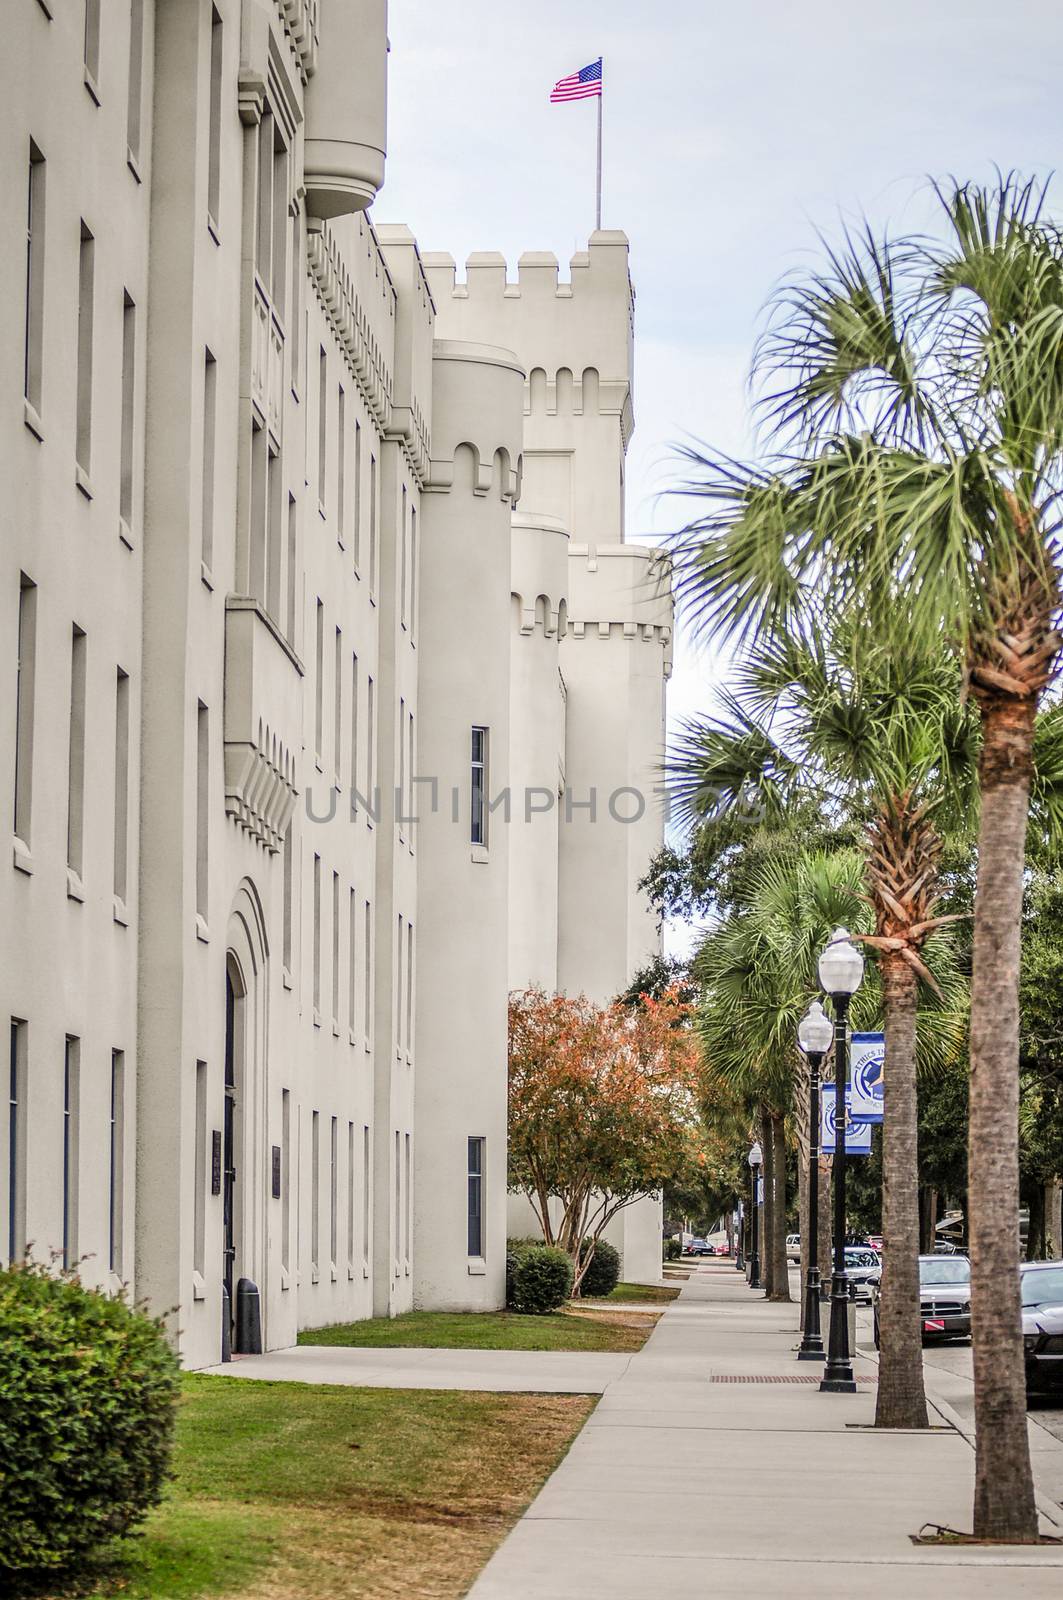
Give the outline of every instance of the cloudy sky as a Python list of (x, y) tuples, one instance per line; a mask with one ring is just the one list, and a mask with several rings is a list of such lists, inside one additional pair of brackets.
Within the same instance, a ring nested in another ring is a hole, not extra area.
[[(636, 431), (629, 464), (629, 537), (664, 531), (682, 517), (676, 501), (657, 497), (677, 476), (671, 448), (686, 435), (738, 453), (750, 448), (744, 378), (766, 295), (778, 278), (816, 250), (816, 230), (862, 214), (895, 229), (929, 224), (926, 174), (989, 178), (994, 164), (1044, 175), (1063, 151), (1060, 77), (1063, 17), (1056, 0), (893, 0), (875, 7), (820, 0), (521, 0), (392, 0), (388, 179), (376, 216), (410, 223), (425, 248), (450, 250), (460, 262), (473, 249), (501, 249), (513, 265), (524, 249), (553, 249), (564, 263), (593, 228), (594, 102), (551, 107), (548, 94), (556, 78), (604, 56), (604, 225), (628, 232), (636, 291)], [(722, 664), (681, 645), (670, 697), (674, 716), (705, 705)]]

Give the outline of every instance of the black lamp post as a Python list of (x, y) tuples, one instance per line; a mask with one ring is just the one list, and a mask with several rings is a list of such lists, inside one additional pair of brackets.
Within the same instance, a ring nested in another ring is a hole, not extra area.
[(856, 1393), (849, 1345), (848, 1324), (849, 1294), (845, 1266), (846, 1203), (845, 1198), (846, 1162), (846, 1091), (849, 1063), (848, 1015), (850, 1000), (862, 981), (864, 963), (860, 951), (851, 941), (846, 929), (837, 928), (818, 962), (820, 986), (831, 998), (835, 1016), (834, 1071), (835, 1095), (834, 1213), (834, 1258), (828, 1355), (820, 1390), (839, 1393)]
[(813, 1001), (798, 1028), (798, 1043), (807, 1058), (809, 1067), (809, 1177), (807, 1220), (807, 1270), (802, 1339), (798, 1351), (798, 1360), (822, 1360), (824, 1355), (820, 1323), (821, 1284), (818, 1253), (820, 1102), (820, 1073), (823, 1059), (833, 1039), (834, 1030), (819, 1001)]
[(759, 1142), (755, 1141), (749, 1152), (748, 1161), (751, 1172), (752, 1201), (751, 1220), (751, 1239), (749, 1285), (751, 1289), (760, 1289), (759, 1224), (759, 1197), (760, 1169), (762, 1162), (762, 1151)]

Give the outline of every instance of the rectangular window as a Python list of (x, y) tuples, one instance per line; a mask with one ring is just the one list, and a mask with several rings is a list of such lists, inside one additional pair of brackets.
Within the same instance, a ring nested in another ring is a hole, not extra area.
[(315, 660), (316, 675), (315, 690), (315, 755), (320, 769), (322, 765), (323, 735), (323, 683), (324, 661), (324, 609), (322, 601), (318, 597), (316, 607), (316, 637)]
[(208, 347), (204, 350), (202, 462), (201, 530), (201, 560), (208, 573), (212, 570), (215, 509), (216, 395), (216, 360)]
[(84, 0), (84, 33), (83, 54), (86, 85), (98, 105), (99, 101), (98, 81), (99, 77), (100, 43), (100, 0)]
[(258, 133), (258, 169), (257, 224), (255, 266), (260, 285), (271, 300), (273, 295), (274, 235), (274, 164), (275, 130), (274, 117), (267, 103), (262, 113)]
[(370, 526), (369, 531), (370, 548), (369, 553), (369, 582), (370, 598), (376, 595), (378, 504), (377, 487), (377, 464), (375, 455), (370, 455), (370, 475), (369, 494), (370, 498), (369, 513)]
[(124, 1051), (111, 1050), (109, 1140), (109, 1244), (108, 1255), (110, 1272), (121, 1279), (124, 1274), (123, 1226), (124, 1222)]
[(334, 1271), (338, 1257), (338, 1120), (334, 1115), (331, 1119), (330, 1134), (330, 1262)]
[(293, 856), (294, 850), (293, 833), (294, 823), (290, 820), (285, 834), (283, 856), (283, 901), (282, 924), (282, 960), (284, 969), (290, 976), (292, 969), (293, 878)]
[(116, 674), (115, 721), (115, 773), (114, 796), (113, 873), (113, 894), (124, 904), (127, 896), (128, 876), (129, 802), (129, 677), (122, 669), (118, 668)]
[(315, 853), (313, 875), (313, 1006), (315, 1024), (320, 1022), (321, 974), (321, 857)]
[(83, 869), (84, 847), (85, 730), (86, 698), (86, 635), (75, 623), (72, 628), (68, 761), (67, 846), (67, 865), (80, 877)]
[(359, 666), (357, 653), (353, 652), (352, 659), (350, 703), (350, 783), (352, 816), (355, 809), (355, 799), (358, 783), (358, 712)]
[(221, 131), (222, 97), (222, 19), (216, 7), (211, 6), (209, 110), (208, 159), (208, 220), (216, 232), (220, 217)]
[(333, 1026), (338, 1032), (339, 1020), (340, 954), (340, 882), (338, 872), (334, 871), (332, 885), (332, 974), (331, 997)]
[(39, 418), (42, 408), (42, 372), (44, 309), (45, 230), (45, 160), (35, 143), (31, 141), (28, 174), (26, 281), (24, 318), (25, 326), (24, 355), (24, 396)]
[(470, 838), (472, 844), (486, 847), (488, 840), (487, 786), (488, 782), (488, 752), (489, 730), (483, 727), (474, 726), (471, 731), (471, 811)]
[(82, 220), (79, 255), (76, 390), (76, 462), (86, 477), (91, 473), (94, 323), (94, 237)]
[(415, 787), (414, 782), (415, 741), (414, 726), (414, 716), (412, 711), (408, 713), (407, 732), (407, 770), (408, 798), (406, 812), (407, 816), (410, 820), (408, 832), (409, 848), (413, 852), (414, 826), (413, 828)]
[(287, 267), (288, 215), (288, 150), (279, 124), (274, 119), (274, 138), (272, 158), (272, 252), (270, 292), (276, 317), (282, 318), (287, 294), (285, 276)]
[(401, 1158), (401, 1133), (396, 1129), (394, 1136), (394, 1206), (393, 1229), (393, 1255), (395, 1276), (399, 1276), (400, 1266), (400, 1258), (402, 1215), (402, 1181)]
[(416, 638), (417, 614), (417, 590), (418, 552), (417, 507), (412, 506), (410, 516), (410, 587), (409, 628), (412, 638)]
[(481, 1137), (470, 1137), (467, 1142), (468, 1150), (467, 1200), (468, 1230), (467, 1252), (470, 1257), (482, 1258), (484, 1254), (484, 1237), (482, 1203), (483, 1197), (484, 1151), (485, 1140)]
[(318, 1111), (314, 1109), (312, 1113), (311, 1130), (311, 1264), (316, 1278), (319, 1266), (320, 1202), (320, 1120)]
[(318, 501), (321, 514), (325, 514), (326, 498), (325, 481), (327, 454), (327, 355), (323, 345), (319, 350), (318, 423)]
[(408, 1131), (404, 1136), (404, 1188), (405, 1196), (404, 1219), (404, 1261), (406, 1272), (409, 1272), (411, 1255), (412, 1217), (412, 1180), (411, 1157), (411, 1136)]
[(195, 1064), (195, 1176), (193, 1222), (193, 1270), (202, 1278), (205, 1274), (206, 1212), (208, 1178), (207, 1081), (207, 1063), (198, 1059)]
[(282, 570), (281, 511), (281, 469), (279, 453), (270, 442), (267, 454), (265, 542), (265, 607), (270, 616), (279, 623), (281, 615)]
[(377, 810), (374, 793), (375, 781), (375, 685), (372, 677), (367, 677), (367, 715), (366, 798), (372, 815), (376, 816)]
[(205, 923), (208, 919), (208, 851), (209, 829), (209, 709), (201, 702), (197, 704), (197, 786), (196, 811), (196, 913)]
[(349, 893), (348, 934), (349, 939), (348, 956), (348, 1023), (350, 1042), (354, 1042), (356, 1035), (357, 989), (357, 900), (353, 886)]
[(337, 537), (341, 548), (345, 545), (345, 397), (343, 385), (338, 385), (337, 438)]
[(346, 1241), (348, 1276), (353, 1278), (355, 1251), (355, 1124), (349, 1120), (347, 1134), (347, 1200)]
[(289, 492), (288, 503), (287, 551), (287, 638), (294, 648), (296, 631), (297, 597), (297, 514), (295, 497)]
[(288, 1089), (282, 1089), (281, 1140), (282, 1179), (281, 1184), (281, 1264), (286, 1272), (290, 1269), (290, 1223), (291, 1217), (290, 1196), (291, 1122), (290, 1093)]
[(362, 1184), (362, 1252), (364, 1269), (368, 1271), (370, 1252), (371, 1190), (371, 1164), (370, 1129), (368, 1125), (363, 1125)]
[(127, 530), (132, 530), (134, 521), (135, 386), (136, 354), (136, 307), (128, 292), (123, 293), (122, 380), (120, 454), (120, 516)]
[(265, 604), (266, 592), (269, 492), (269, 444), (266, 427), (252, 415), (251, 432), (249, 559), (248, 561), (248, 592)]
[(407, 511), (408, 499), (407, 487), (403, 484), (401, 492), (400, 531), (400, 616), (401, 626), (405, 629), (407, 625), (408, 539), (408, 515)]
[(394, 1030), (396, 1050), (401, 1052), (403, 1044), (404, 1008), (403, 1000), (404, 982), (404, 917), (399, 913), (397, 920), (397, 945), (395, 959), (396, 984), (395, 989), (395, 1003), (396, 1009)]
[(127, 151), (130, 162), (135, 166), (140, 158), (143, 82), (144, 24), (144, 0), (130, 0), (129, 63), (127, 86)]
[(10, 1038), (7, 1135), (6, 1139), (7, 1179), (5, 1187), (6, 1207), (6, 1245), (8, 1263), (15, 1262), (24, 1256), (26, 1248), (25, 1208), (26, 1186), (25, 1157), (25, 1137), (27, 1082), (27, 1024), (23, 1020), (12, 1018), (10, 1024)]
[(301, 336), (300, 291), (303, 269), (302, 226), (301, 213), (297, 210), (290, 229), (291, 251), (290, 297), (289, 328), (291, 356), (291, 386), (294, 397), (298, 400), (301, 386), (301, 360), (303, 344)]
[(342, 736), (342, 687), (343, 665), (342, 630), (336, 626), (335, 633), (334, 656), (334, 764), (336, 787), (340, 788), (341, 778)]
[(364, 1038), (367, 1046), (370, 1040), (372, 1029), (372, 958), (373, 930), (371, 902), (367, 899), (364, 906), (363, 963), (363, 1016)]
[(354, 514), (353, 553), (355, 569), (359, 568), (361, 557), (362, 478), (362, 440), (360, 423), (356, 418), (354, 437)]
[(28, 851), (31, 841), (31, 815), (34, 731), (37, 587), (25, 574), (20, 575), (17, 651), (15, 766), (13, 821), (15, 835)]
[(404, 698), (400, 697), (400, 702), (397, 728), (398, 736), (398, 761), (399, 769), (397, 791), (398, 812), (397, 821), (400, 840), (404, 838), (405, 821), (407, 816), (406, 751), (406, 711)]
[[(406, 991), (405, 995), (406, 1009), (405, 1027), (406, 1049), (408, 1054), (412, 1053), (413, 1045), (413, 1015), (414, 931), (412, 923), (408, 921), (406, 927)], [(403, 956), (400, 951), (400, 961)]]
[(65, 1042), (64, 1063), (62, 1168), (62, 1205), (63, 1209), (62, 1256), (63, 1268), (67, 1269), (76, 1264), (78, 1259), (79, 1141), (79, 1100), (80, 1042), (76, 1037), (67, 1035)]

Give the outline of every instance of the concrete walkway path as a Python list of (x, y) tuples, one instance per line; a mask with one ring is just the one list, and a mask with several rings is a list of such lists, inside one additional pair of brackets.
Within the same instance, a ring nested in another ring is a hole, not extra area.
[(818, 1365), (795, 1362), (797, 1307), (771, 1305), (751, 1292), (732, 1264), (700, 1267), (645, 1344), (608, 1388), (569, 1453), (472, 1587), (468, 1600), (707, 1600), (935, 1600), (956, 1591), (968, 1600), (1056, 1600), (1063, 1587), (1063, 1548), (916, 1547), (910, 1539), (925, 1523), (970, 1528), (974, 1457), (968, 1441), (948, 1425), (923, 1433), (874, 1433), (874, 1363), (859, 1357), (855, 1369), (864, 1380), (856, 1397), (820, 1394)]
[(630, 1353), (558, 1352), (399, 1348), (373, 1349), (330, 1346), (299, 1346), (259, 1356), (239, 1356), (229, 1363), (205, 1369), (212, 1375), (282, 1381), (412, 1389), (448, 1389), (516, 1392), (600, 1394), (625, 1371), (633, 1358)]

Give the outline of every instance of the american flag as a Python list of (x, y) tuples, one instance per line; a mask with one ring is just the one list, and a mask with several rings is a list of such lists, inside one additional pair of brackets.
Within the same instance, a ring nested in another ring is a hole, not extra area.
[(596, 61), (565, 77), (557, 82), (550, 96), (551, 103), (561, 103), (588, 97), (602, 96), (602, 60), (600, 56)]

